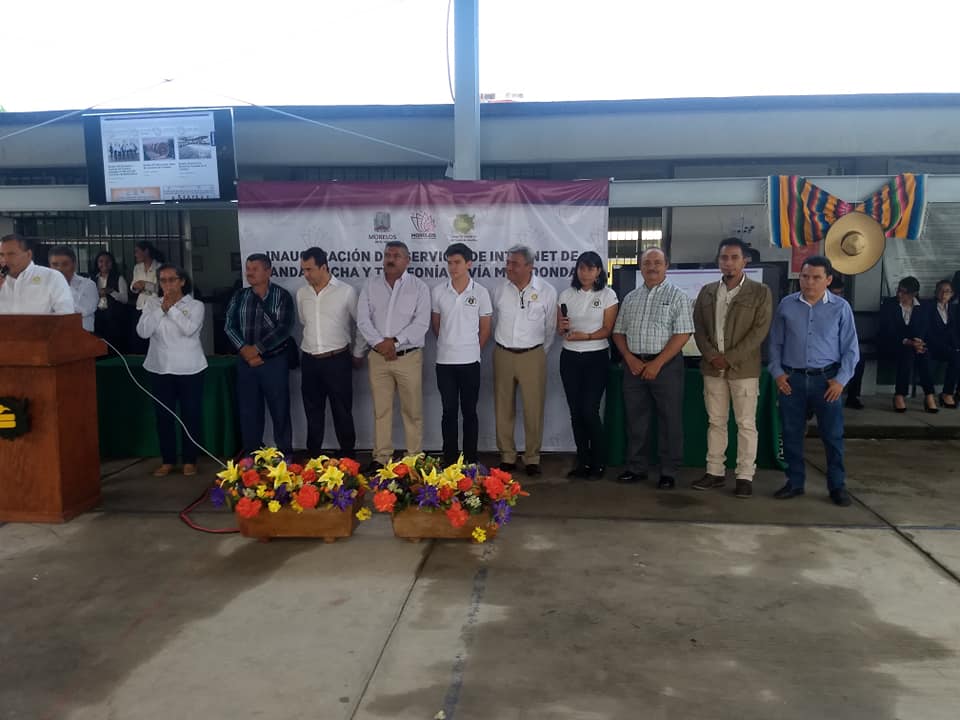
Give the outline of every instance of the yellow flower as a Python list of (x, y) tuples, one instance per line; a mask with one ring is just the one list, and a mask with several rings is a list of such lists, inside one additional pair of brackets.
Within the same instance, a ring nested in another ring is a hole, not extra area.
[(259, 463), (266, 463), (274, 459), (283, 456), (277, 448), (262, 448), (254, 453), (254, 460)]
[(271, 513), (275, 513), (279, 511), (281, 507), (281, 505), (277, 500), (273, 500), (268, 503), (268, 509)]
[(233, 483), (238, 481), (240, 474), (239, 469), (231, 459), (227, 463), (226, 469), (218, 473), (216, 476), (226, 483)]
[(329, 457), (324, 455), (317, 456), (319, 457), (309, 459), (305, 466), (305, 469), (312, 469), (316, 471), (323, 471), (325, 464), (329, 459)]
[(411, 469), (415, 468), (416, 464), (418, 460), (424, 457), (425, 453), (420, 453), (416, 455), (409, 455), (404, 457), (400, 462), (407, 465)]
[(303, 508), (295, 499), (290, 502), (289, 507), (297, 513), (303, 513)]
[(456, 487), (460, 480), (464, 477), (461, 466), (455, 464), (447, 467), (443, 472), (438, 483), (442, 487)]
[(486, 531), (480, 527), (476, 527), (472, 533), (472, 537), (475, 542), (480, 543), (484, 543), (487, 538)]
[(273, 467), (269, 468), (267, 472), (268, 476), (274, 480), (274, 488), (278, 488), (282, 484), (290, 479), (290, 473), (288, 472), (286, 463), (282, 461)]
[(370, 509), (366, 507), (362, 507), (356, 514), (357, 519), (361, 521), (365, 521), (369, 519), (372, 515)]
[(318, 479), (322, 482), (326, 484), (327, 488), (331, 490), (339, 488), (342, 485), (344, 476), (344, 472), (337, 467), (330, 464)]
[(429, 472), (421, 473), (421, 480), (428, 485), (439, 487), (442, 485), (442, 476), (438, 475), (435, 467), (431, 467)]
[(266, 497), (266, 491), (267, 489), (265, 484), (261, 484), (256, 487), (256, 496), (260, 498)]

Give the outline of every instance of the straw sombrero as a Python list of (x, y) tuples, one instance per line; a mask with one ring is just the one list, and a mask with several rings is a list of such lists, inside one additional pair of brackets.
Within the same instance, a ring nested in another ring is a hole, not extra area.
[(882, 257), (885, 247), (885, 234), (880, 224), (870, 216), (860, 212), (850, 212), (839, 219), (830, 226), (825, 240), (824, 251), (836, 271), (846, 275), (853, 275), (865, 272), (874, 266)]

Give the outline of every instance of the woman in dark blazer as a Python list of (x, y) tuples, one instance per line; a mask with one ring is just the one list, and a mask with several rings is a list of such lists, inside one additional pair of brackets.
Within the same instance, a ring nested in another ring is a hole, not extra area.
[(928, 313), (919, 302), (919, 282), (915, 277), (909, 276), (902, 279), (898, 285), (896, 298), (885, 303), (880, 307), (879, 332), (881, 351), (896, 363), (896, 383), (894, 401), (894, 410), (901, 413), (906, 411), (906, 397), (915, 367), (925, 395), (925, 411), (932, 413), (938, 412), (926, 342)]
[(926, 304), (927, 314), (927, 336), (926, 340), (931, 359), (946, 364), (943, 388), (939, 396), (941, 406), (953, 409), (957, 408), (955, 395), (960, 368), (960, 319), (958, 315), (959, 307), (951, 302), (954, 294), (950, 280), (942, 280), (937, 283), (935, 294), (936, 301)]

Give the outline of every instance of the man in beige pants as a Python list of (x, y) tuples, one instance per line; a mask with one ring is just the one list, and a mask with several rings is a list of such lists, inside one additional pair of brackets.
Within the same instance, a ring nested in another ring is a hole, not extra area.
[(743, 499), (751, 497), (757, 449), (756, 415), (761, 367), (761, 346), (768, 333), (772, 315), (772, 296), (767, 287), (746, 277), (744, 270), (748, 260), (746, 244), (737, 237), (721, 240), (718, 251), (718, 263), (722, 276), (720, 282), (707, 284), (701, 289), (694, 307), (695, 341), (702, 355), (701, 369), (704, 377), (704, 399), (709, 421), (707, 440), (706, 474), (692, 485), (695, 490), (724, 487), (729, 409), (732, 400), (737, 428), (736, 496)]
[(373, 351), (369, 353), (369, 376), (374, 412), (374, 437), (373, 460), (367, 472), (375, 471), (391, 460), (394, 449), (392, 436), (394, 392), (399, 396), (407, 454), (416, 454), (422, 451), (423, 420), (422, 407), (422, 370), (424, 338), (431, 322), (431, 298), (429, 288), (420, 280), (406, 271), (410, 261), (409, 249), (402, 241), (390, 241), (384, 246), (383, 273), (370, 278), (360, 292), (357, 309), (357, 328)]

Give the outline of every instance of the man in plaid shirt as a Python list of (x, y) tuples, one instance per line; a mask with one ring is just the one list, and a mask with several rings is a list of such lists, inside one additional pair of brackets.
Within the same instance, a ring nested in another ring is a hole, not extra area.
[(274, 444), (286, 455), (292, 454), (292, 432), (290, 412), (288, 343), (295, 319), (295, 309), (290, 293), (270, 281), (272, 264), (267, 255), (259, 253), (248, 256), (244, 272), (249, 286), (236, 292), (227, 308), (225, 333), (238, 352), (237, 371), (237, 397), (243, 449), (246, 454), (262, 447), (266, 403), (273, 423)]
[(641, 255), (640, 263), (643, 285), (630, 292), (622, 302), (612, 337), (623, 358), (624, 364), (623, 392), (628, 428), (628, 448), (627, 469), (616, 480), (622, 483), (637, 483), (646, 479), (649, 454), (648, 440), (650, 420), (653, 410), (657, 413), (659, 432), (658, 444), (661, 462), (658, 489), (674, 489), (683, 454), (683, 419), (682, 415), (684, 372), (682, 349), (694, 330), (691, 301), (681, 289), (666, 281), (666, 272), (669, 264), (665, 253), (658, 248), (650, 248)]

